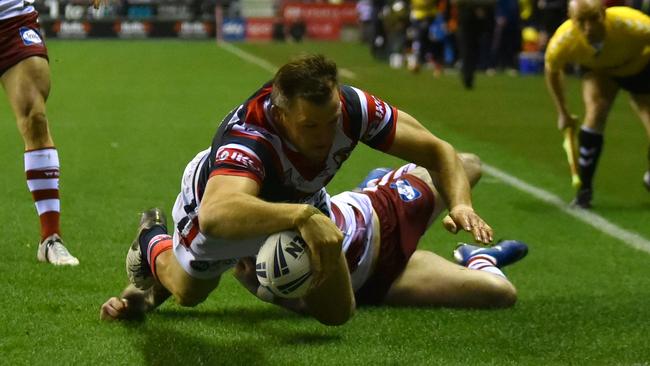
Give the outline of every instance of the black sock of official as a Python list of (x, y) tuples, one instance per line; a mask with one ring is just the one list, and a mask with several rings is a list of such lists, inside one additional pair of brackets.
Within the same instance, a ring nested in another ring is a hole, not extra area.
[(150, 242), (155, 236), (160, 235), (167, 234), (167, 227), (160, 225), (155, 225), (149, 229), (143, 231), (140, 235), (138, 240), (143, 258), (143, 260), (148, 261), (148, 247)]
[(581, 180), (583, 189), (591, 189), (592, 185), (593, 177), (595, 173), (599, 157), (601, 153), (603, 145), (603, 135), (590, 129), (586, 129), (583, 127), (579, 132), (579, 173)]

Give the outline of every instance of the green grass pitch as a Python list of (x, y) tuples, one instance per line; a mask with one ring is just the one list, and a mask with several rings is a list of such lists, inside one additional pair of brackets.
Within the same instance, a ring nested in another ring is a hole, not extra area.
[[(253, 299), (226, 273), (219, 289), (202, 305), (189, 309), (167, 303), (140, 324), (102, 323), (98, 320), (98, 306), (125, 286), (124, 256), (135, 232), (139, 210), (158, 205), (169, 211), (179, 188), (181, 171), (195, 153), (207, 147), (221, 118), (272, 75), (209, 42), (143, 41), (53, 41), (49, 43), (53, 84), (47, 111), (61, 160), (62, 226), (69, 249), (82, 261), (78, 268), (55, 268), (36, 262), (38, 222), (24, 178), (21, 140), (5, 96), (0, 98), (0, 203), (1, 240), (0, 279), (0, 364), (235, 365), (295, 365), (650, 365), (650, 254), (636, 250), (487, 175), (474, 191), (475, 207), (494, 228), (497, 236), (525, 240), (531, 245), (528, 258), (505, 271), (519, 290), (519, 301), (513, 309), (498, 311), (362, 308), (348, 324), (331, 329)], [(415, 76), (371, 60), (368, 50), (356, 44), (307, 43), (303, 44), (251, 44), (238, 46), (278, 66), (298, 52), (322, 52), (356, 75), (356, 80), (342, 80), (374, 93), (416, 117), (432, 131), (462, 150), (478, 153), (484, 161), (567, 200), (572, 196), (569, 174), (561, 146), (561, 134), (555, 129), (555, 114), (541, 77), (479, 76), (475, 91), (464, 92), (456, 74), (436, 79), (426, 73)], [(612, 112), (596, 183), (595, 212), (618, 225), (650, 239), (650, 196), (641, 185), (648, 143), (643, 128), (621, 94)], [(351, 187), (372, 167), (399, 164), (396, 160), (361, 146), (328, 188), (334, 193)], [(437, 222), (420, 246), (450, 258), (455, 242), (471, 238), (446, 234)], [(568, 96), (574, 111), (582, 113), (578, 81), (569, 79)]]

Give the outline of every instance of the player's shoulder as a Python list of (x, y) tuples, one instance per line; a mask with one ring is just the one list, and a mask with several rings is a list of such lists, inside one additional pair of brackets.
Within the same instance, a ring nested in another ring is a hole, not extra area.
[(567, 20), (559, 26), (549, 41), (546, 52), (546, 57), (547, 61), (572, 48), (575, 44), (579, 37), (579, 35), (574, 26), (572, 20)]
[(364, 96), (365, 92), (362, 90), (353, 86), (344, 84), (340, 86), (340, 91), (341, 99), (344, 103), (349, 104), (356, 104), (361, 103), (362, 99)]
[(618, 6), (614, 7), (606, 8), (606, 17), (612, 17), (615, 19), (629, 19), (646, 20), (650, 20), (648, 16), (642, 12), (636, 9), (630, 7), (622, 6)]
[(568, 19), (561, 24), (556, 30), (548, 43), (560, 42), (564, 41), (573, 37), (576, 35), (575, 28), (572, 21)]

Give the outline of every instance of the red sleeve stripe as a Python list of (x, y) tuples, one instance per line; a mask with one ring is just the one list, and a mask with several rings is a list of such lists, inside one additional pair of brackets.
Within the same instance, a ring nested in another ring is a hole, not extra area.
[(245, 177), (255, 181), (261, 186), (262, 184), (262, 178), (250, 172), (246, 171), (226, 168), (219, 168), (212, 171), (209, 177), (211, 178), (218, 175), (235, 176)]

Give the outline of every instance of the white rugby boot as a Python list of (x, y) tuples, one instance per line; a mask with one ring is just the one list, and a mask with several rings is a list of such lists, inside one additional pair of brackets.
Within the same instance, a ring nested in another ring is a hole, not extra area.
[(47, 262), (57, 266), (75, 266), (79, 264), (79, 260), (75, 257), (71, 255), (64, 245), (62, 240), (59, 235), (55, 233), (44, 239), (39, 245), (37, 255), (38, 260), (42, 262)]

